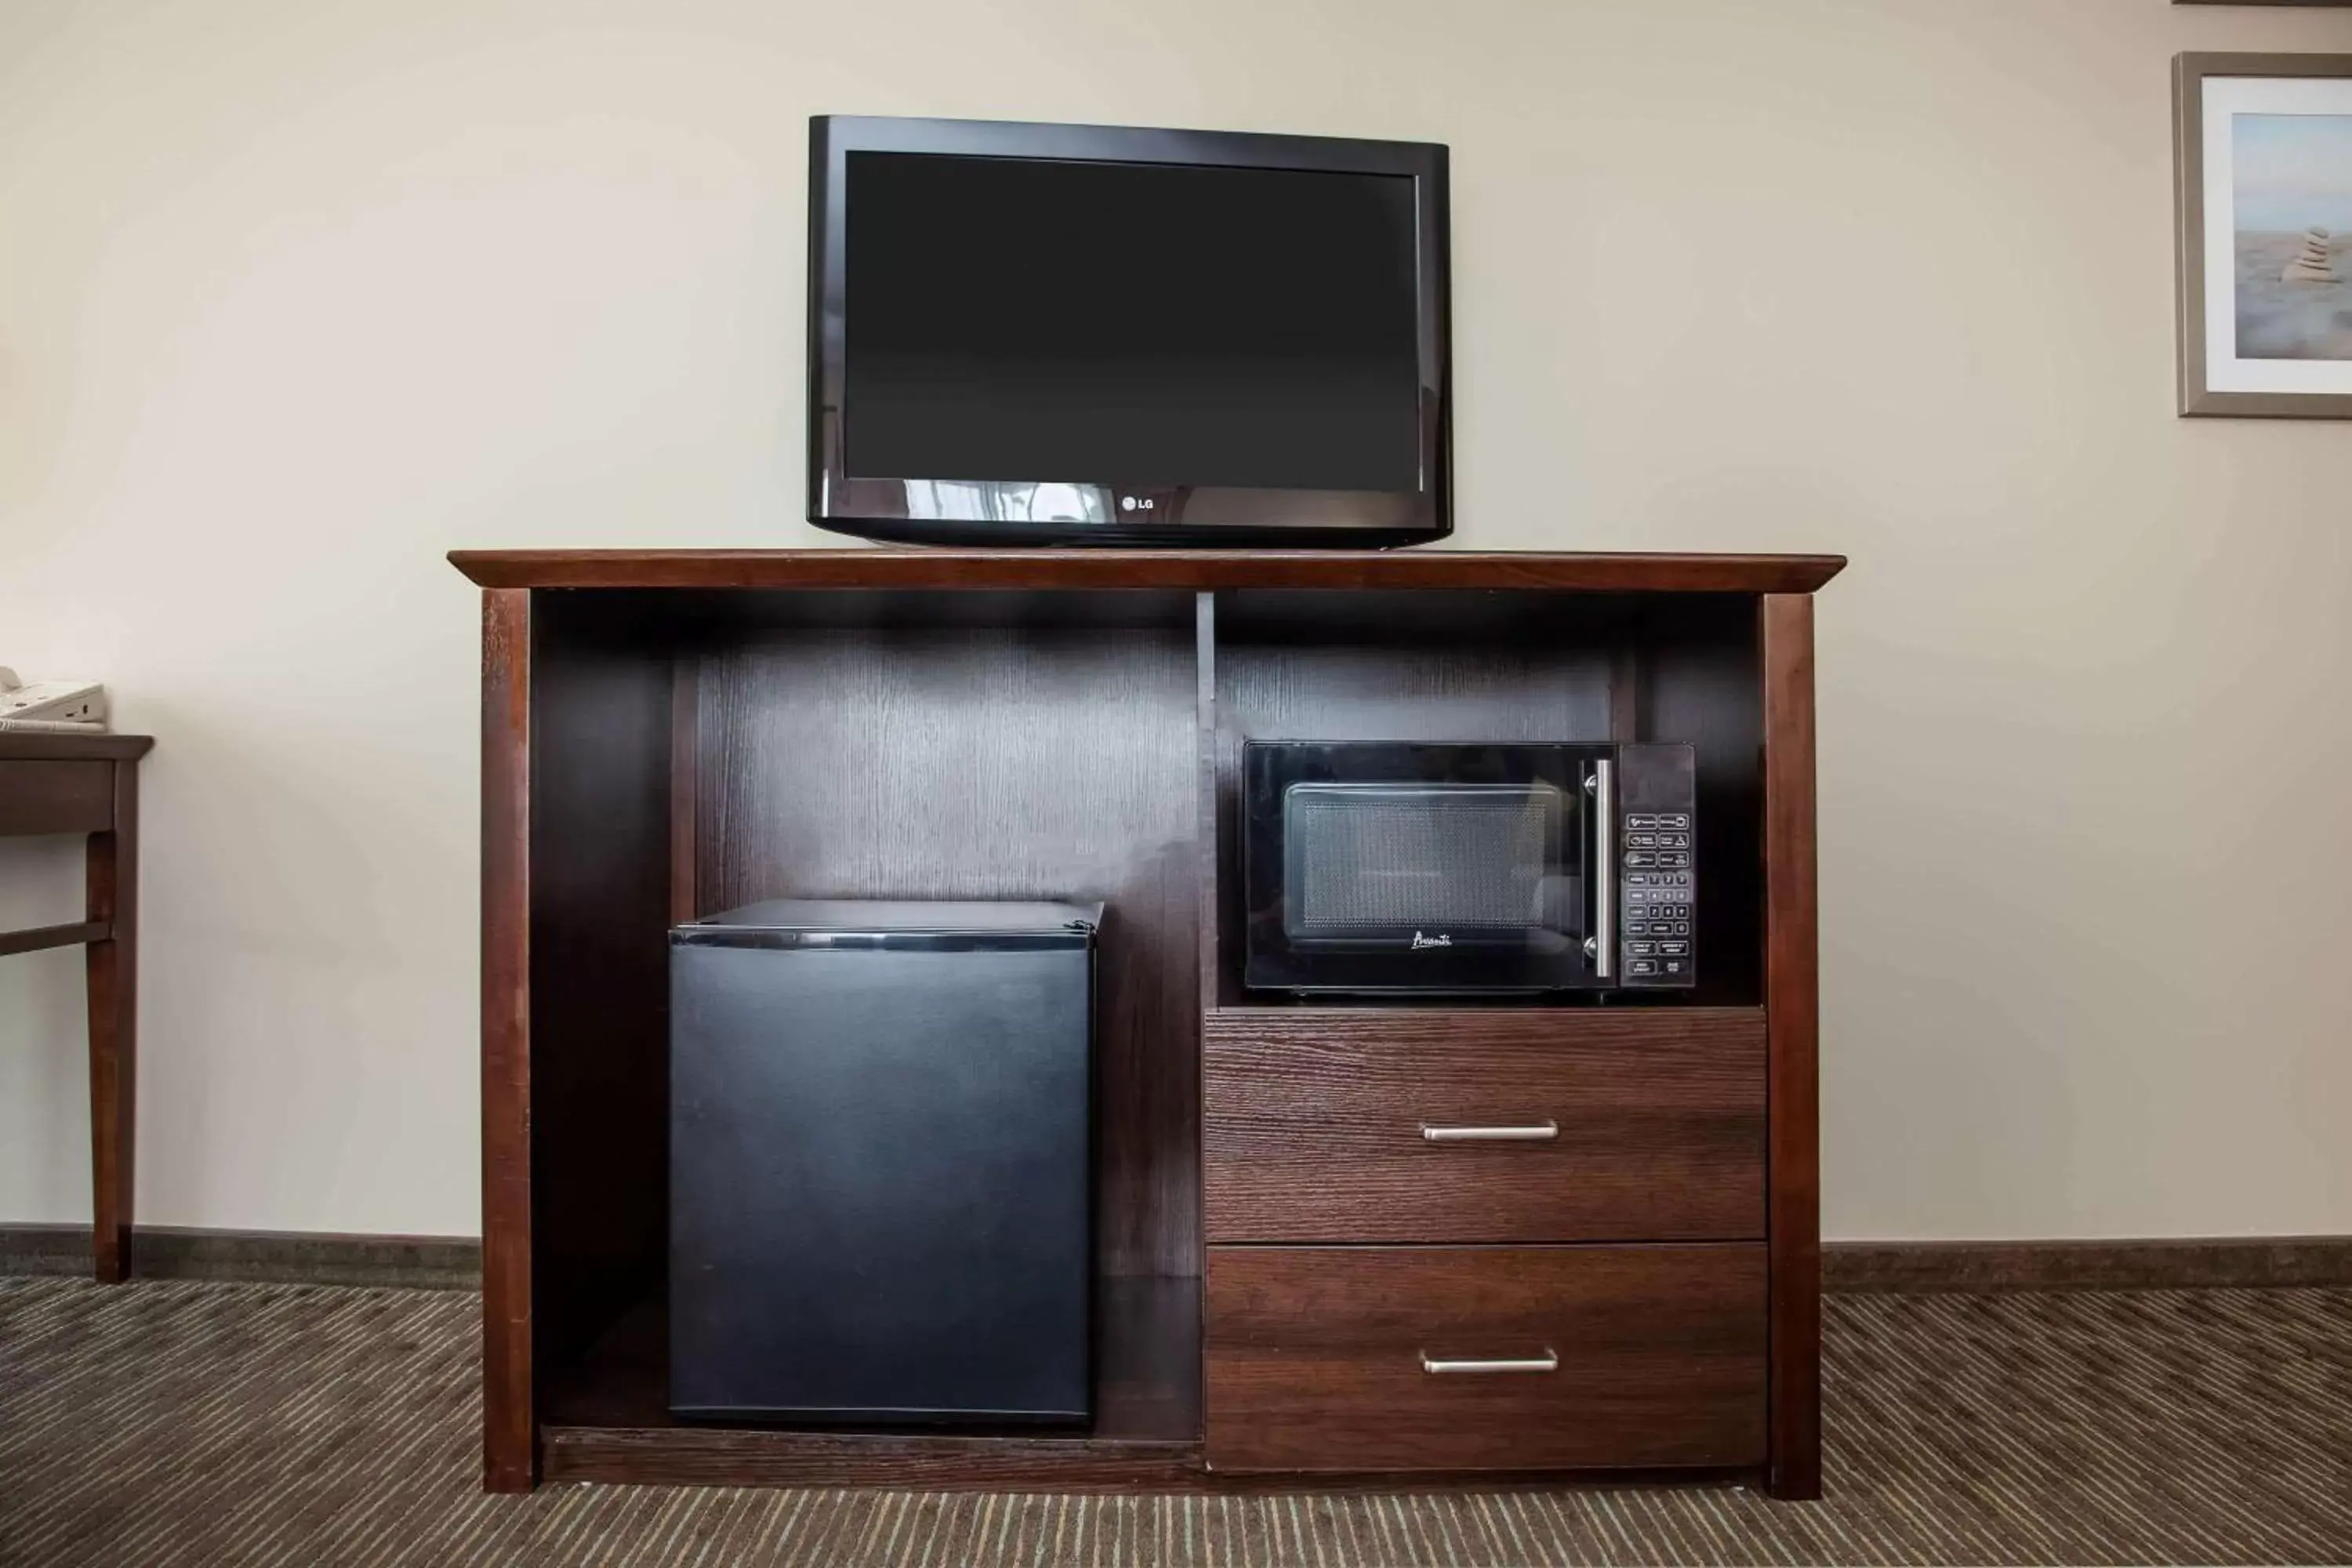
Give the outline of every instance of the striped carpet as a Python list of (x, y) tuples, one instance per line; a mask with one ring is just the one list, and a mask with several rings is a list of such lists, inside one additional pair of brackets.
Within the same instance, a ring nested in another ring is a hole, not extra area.
[(528, 1498), (486, 1498), (477, 1491), (476, 1302), (464, 1294), (299, 1286), (154, 1282), (106, 1291), (74, 1280), (0, 1279), (0, 1563), (32, 1564), (653, 1564), (1191, 1565), (1547, 1564), (1581, 1563), (2339, 1563), (2352, 1560), (2352, 1292), (2307, 1289), (1962, 1298), (1832, 1298), (1827, 1304), (1827, 1501), (1778, 1506), (1735, 1489), (1093, 1500), (1055, 1498), (562, 1487)]

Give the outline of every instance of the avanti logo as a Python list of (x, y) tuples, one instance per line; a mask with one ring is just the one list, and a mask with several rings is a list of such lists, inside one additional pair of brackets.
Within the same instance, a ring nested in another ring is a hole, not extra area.
[(1417, 930), (1414, 933), (1411, 942), (1411, 949), (1416, 951), (1426, 949), (1451, 947), (1452, 942), (1451, 935), (1440, 934), (1433, 937), (1425, 935)]

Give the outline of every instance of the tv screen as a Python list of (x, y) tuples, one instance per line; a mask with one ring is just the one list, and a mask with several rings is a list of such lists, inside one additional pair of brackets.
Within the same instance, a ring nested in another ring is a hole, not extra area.
[(1443, 149), (1403, 144), (1081, 128), (835, 120), (817, 122), (813, 196), (812, 521), (893, 539), (1016, 542), (1407, 542), (1445, 531)]
[(846, 406), (849, 472), (864, 477), (937, 476), (1005, 480), (1114, 476), (1136, 483), (1375, 490), (1413, 489), (1419, 458), (1413, 181), (1394, 175), (967, 158), (870, 153), (848, 156)]

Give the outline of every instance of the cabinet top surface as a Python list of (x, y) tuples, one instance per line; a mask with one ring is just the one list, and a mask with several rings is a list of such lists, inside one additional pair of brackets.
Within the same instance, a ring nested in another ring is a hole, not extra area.
[(0, 762), (137, 760), (153, 746), (153, 737), (135, 734), (0, 731)]
[(1423, 588), (1618, 592), (1811, 593), (1846, 565), (1843, 556), (1803, 554), (1483, 552), (1441, 549), (1391, 552), (878, 549), (863, 547), (835, 550), (502, 550), (450, 552), (449, 561), (470, 580), (485, 588), (599, 588), (766, 589), (891, 588), (1089, 590), (1346, 589)]

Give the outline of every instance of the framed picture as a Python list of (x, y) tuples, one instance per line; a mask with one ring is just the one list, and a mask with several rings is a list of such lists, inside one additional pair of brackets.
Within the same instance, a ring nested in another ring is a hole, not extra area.
[(2352, 418), (2352, 55), (2191, 54), (2175, 61), (2180, 413), (2189, 416)]

